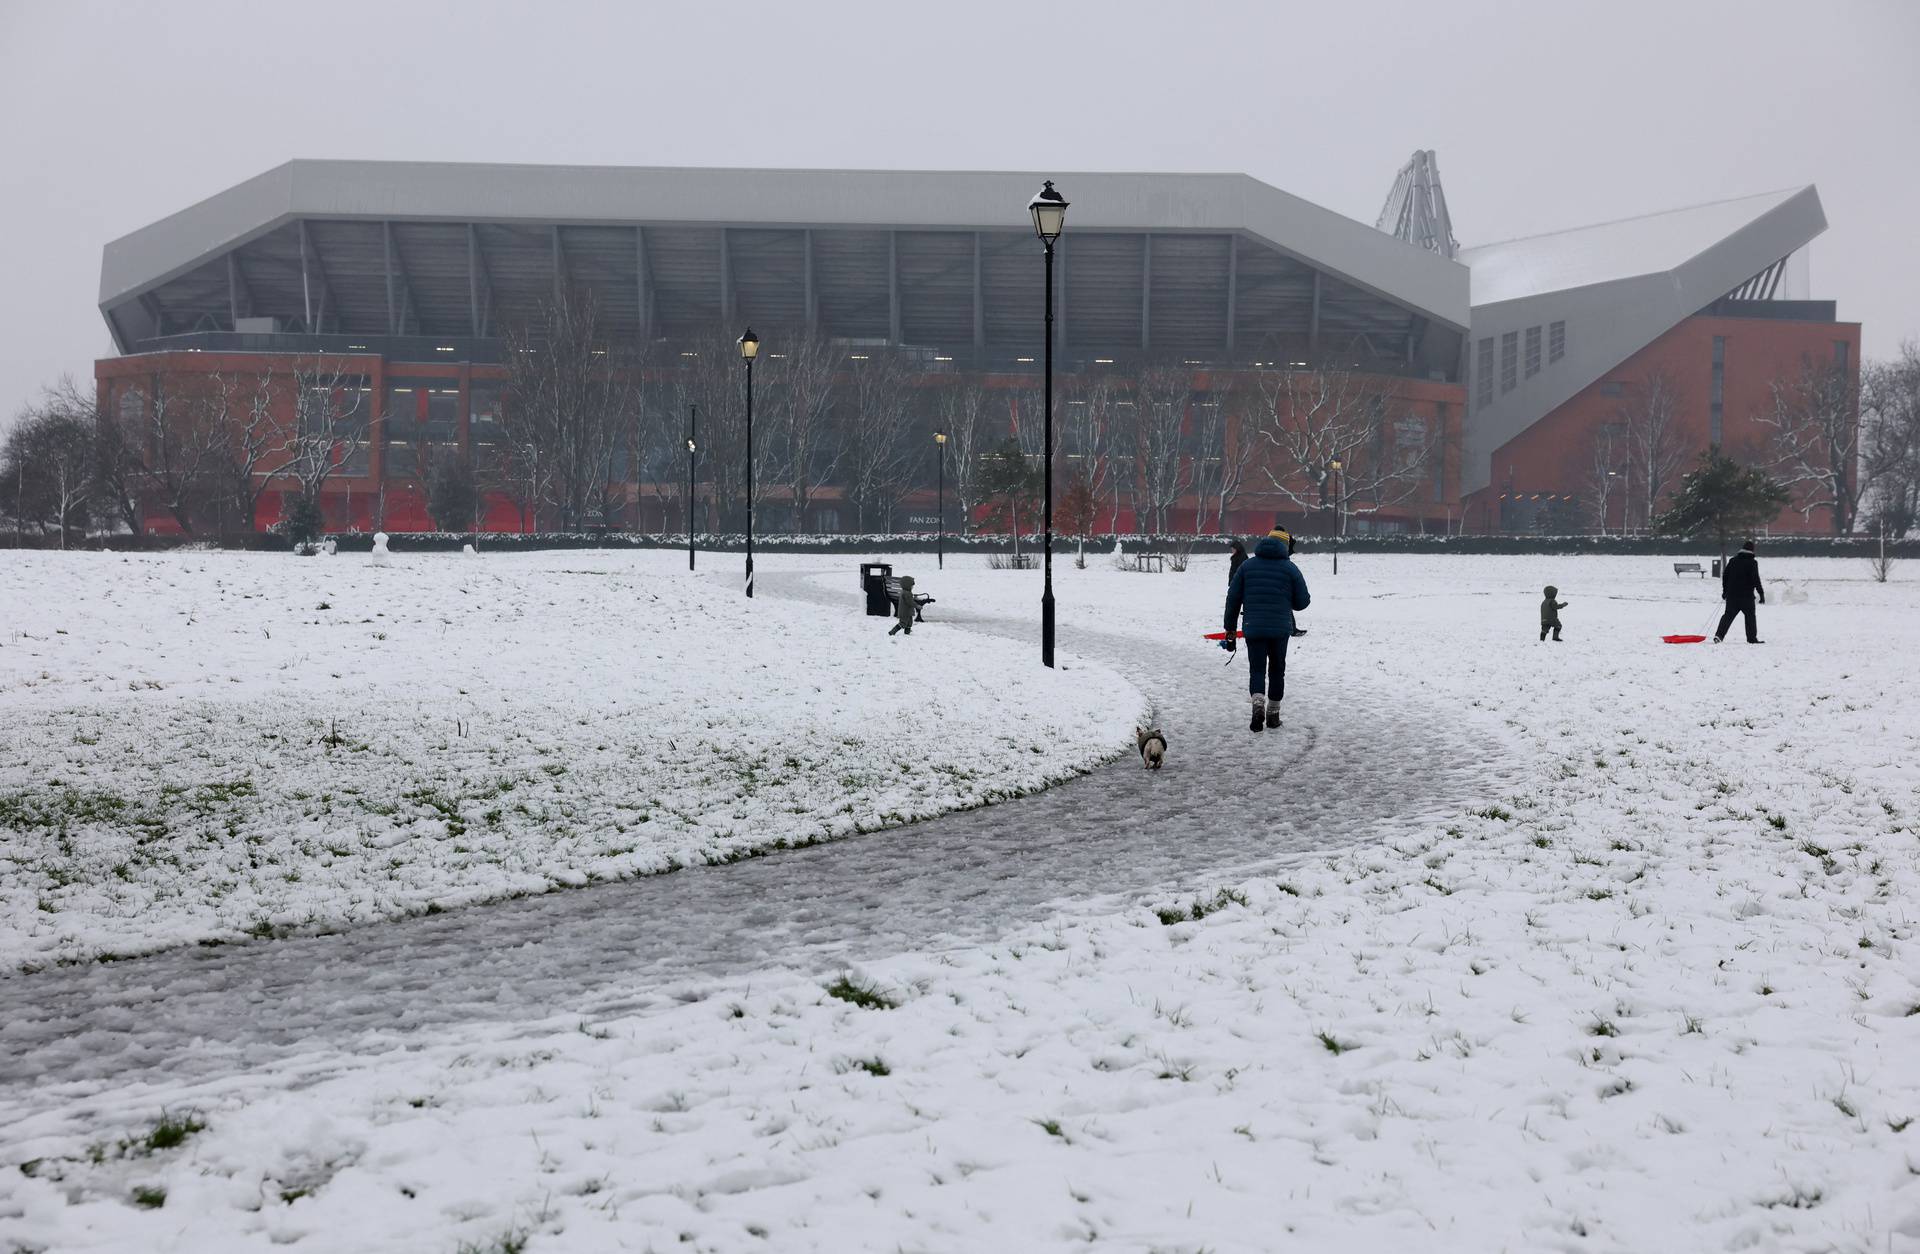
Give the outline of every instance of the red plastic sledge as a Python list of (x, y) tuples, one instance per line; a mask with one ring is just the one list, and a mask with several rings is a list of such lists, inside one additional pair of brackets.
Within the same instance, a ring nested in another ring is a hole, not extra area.
[(1662, 637), (1663, 642), (1670, 644), (1687, 644), (1704, 642), (1707, 636), (1696, 634), (1669, 634)]

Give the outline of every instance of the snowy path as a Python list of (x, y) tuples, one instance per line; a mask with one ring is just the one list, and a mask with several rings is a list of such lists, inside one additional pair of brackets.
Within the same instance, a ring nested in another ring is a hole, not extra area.
[[(432, 1043), (440, 1025), (489, 1024), (506, 1031), (563, 1013), (589, 1019), (673, 1003), (676, 983), (783, 968), (815, 971), (954, 941), (981, 941), (1045, 916), (1067, 901), (1195, 883), (1363, 839), (1378, 839), (1445, 812), (1496, 769), (1441, 711), (1410, 707), (1405, 694), (1363, 677), (1290, 699), (1286, 731), (1253, 742), (1232, 702), (1241, 671), (1227, 675), (1217, 651), (1063, 630), (1063, 647), (1115, 665), (1151, 696), (1174, 743), (1166, 771), (1152, 777), (1130, 758), (1035, 796), (891, 831), (756, 859), (359, 928), (345, 934), (168, 953), (140, 960), (0, 978), (0, 1103), (11, 1117), (158, 1084), (226, 1089), (269, 1061), (312, 1056), (294, 1068), (311, 1081), (363, 1054)], [(844, 602), (794, 572), (763, 577), (766, 594)], [(1250, 751), (1272, 752), (1286, 764), (1284, 776), (1235, 769)], [(978, 619), (971, 628), (1030, 636), (1032, 624)], [(1314, 666), (1310, 644), (1295, 656), (1298, 673)]]

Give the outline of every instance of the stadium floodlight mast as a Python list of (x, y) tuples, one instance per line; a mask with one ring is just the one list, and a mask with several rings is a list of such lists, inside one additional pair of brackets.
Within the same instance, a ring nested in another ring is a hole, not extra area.
[(1055, 621), (1055, 603), (1051, 577), (1052, 544), (1053, 416), (1054, 283), (1053, 278), (1054, 247), (1063, 230), (1068, 202), (1047, 179), (1042, 189), (1028, 204), (1036, 234), (1043, 243), (1045, 261), (1044, 434), (1044, 574), (1042, 608), (1042, 659), (1045, 666), (1054, 667)]
[(687, 520), (689, 571), (695, 570), (695, 526), (697, 405), (689, 405), (689, 432), (686, 444), (688, 455), (688, 477), (689, 487), (687, 503)]
[(747, 518), (745, 564), (745, 594), (750, 600), (754, 595), (753, 537), (754, 523), (753, 445), (752, 437), (753, 383), (752, 367), (759, 348), (759, 339), (749, 326), (739, 341), (741, 356), (745, 364), (745, 397)]
[(935, 432), (934, 437), (938, 450), (937, 529), (936, 533), (937, 565), (939, 569), (944, 570), (944, 465), (947, 436), (944, 432)]

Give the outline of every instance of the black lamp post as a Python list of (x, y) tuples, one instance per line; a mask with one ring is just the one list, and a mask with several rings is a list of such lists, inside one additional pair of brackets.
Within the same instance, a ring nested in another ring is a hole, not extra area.
[(1338, 572), (1338, 561), (1343, 528), (1343, 516), (1339, 477), (1342, 467), (1341, 460), (1335, 459), (1330, 462), (1329, 467), (1333, 480), (1334, 537), (1332, 573), (1337, 576)]
[(754, 594), (753, 543), (754, 519), (753, 446), (752, 434), (753, 384), (752, 366), (759, 347), (759, 340), (749, 326), (739, 341), (741, 355), (745, 364), (746, 380), (746, 471), (747, 517), (745, 566), (745, 595), (751, 599)]
[(944, 570), (944, 460), (947, 435), (943, 432), (936, 432), (934, 436), (938, 450), (938, 481), (937, 504), (938, 515), (937, 534), (937, 567)]
[(1052, 539), (1053, 379), (1054, 318), (1053, 281), (1054, 246), (1063, 229), (1065, 213), (1069, 205), (1048, 179), (1029, 205), (1034, 228), (1044, 247), (1045, 263), (1044, 436), (1044, 577), (1042, 607), (1042, 661), (1047, 668), (1054, 666), (1055, 604), (1051, 578)]
[(689, 486), (687, 512), (689, 571), (695, 570), (695, 525), (697, 405), (690, 405), (690, 423), (687, 441)]

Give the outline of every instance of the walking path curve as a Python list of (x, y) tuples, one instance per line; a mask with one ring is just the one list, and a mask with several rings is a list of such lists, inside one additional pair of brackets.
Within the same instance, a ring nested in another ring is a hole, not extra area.
[[(1097, 908), (1103, 896), (1205, 887), (1323, 849), (1376, 839), (1449, 810), (1498, 769), (1492, 743), (1467, 745), (1448, 711), (1414, 708), (1386, 685), (1344, 684), (1337, 703), (1311, 694), (1288, 700), (1283, 731), (1250, 736), (1216, 650), (1074, 631), (1064, 648), (1118, 667), (1149, 694), (1172, 743), (1165, 771), (1146, 773), (1132, 756), (1039, 794), (902, 828), (736, 863), (492, 904), (322, 936), (175, 951), (126, 962), (0, 977), (0, 1126), (40, 1112), (136, 1095), (146, 1083), (210, 1094), (241, 1085), (267, 1062), (311, 1078), (370, 1054), (442, 1042), (447, 1027), (487, 1025), (508, 1036), (560, 1015), (591, 1019), (643, 1011), (713, 979), (770, 970), (824, 971), (910, 949), (986, 940), (1061, 909)], [(762, 594), (841, 602), (804, 573), (763, 575)], [(961, 616), (943, 604), (942, 619), (1029, 638), (1035, 625)], [(1300, 650), (1295, 667), (1312, 668), (1311, 650)]]

